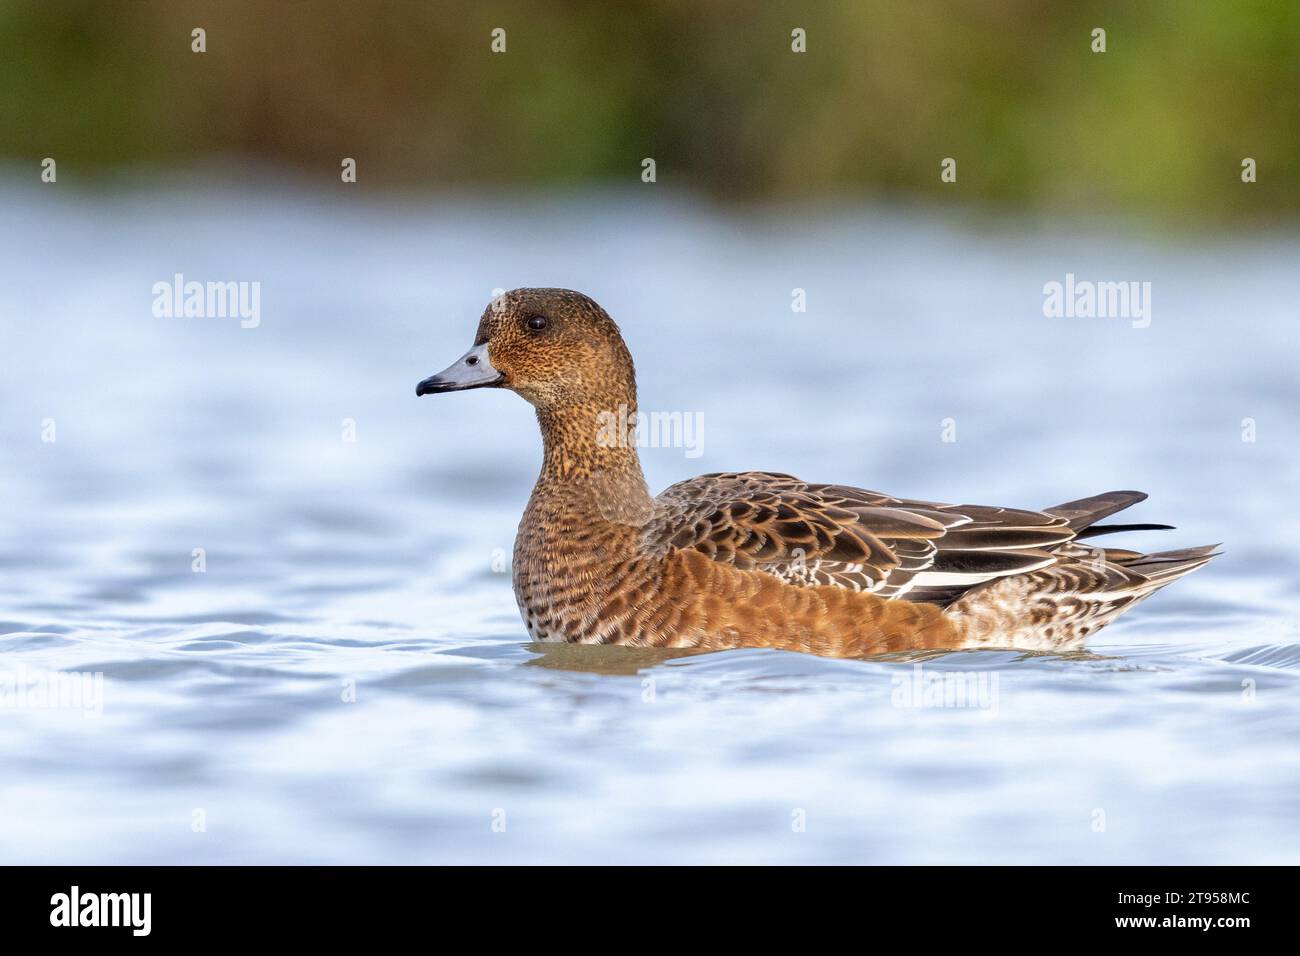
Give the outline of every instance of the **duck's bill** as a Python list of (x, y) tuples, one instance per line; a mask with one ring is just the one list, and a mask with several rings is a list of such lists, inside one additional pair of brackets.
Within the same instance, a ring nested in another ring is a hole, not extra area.
[(416, 388), (417, 396), (477, 388), (499, 386), (504, 380), (504, 375), (494, 368), (488, 358), (486, 345), (480, 345), (470, 349), (467, 353), (446, 369), (419, 382)]

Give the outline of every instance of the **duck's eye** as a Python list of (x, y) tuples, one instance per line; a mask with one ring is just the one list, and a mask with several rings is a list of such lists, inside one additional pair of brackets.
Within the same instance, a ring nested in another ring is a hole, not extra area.
[(526, 324), (529, 329), (535, 331), (542, 331), (547, 327), (548, 321), (546, 317), (542, 316), (533, 316), (528, 318)]

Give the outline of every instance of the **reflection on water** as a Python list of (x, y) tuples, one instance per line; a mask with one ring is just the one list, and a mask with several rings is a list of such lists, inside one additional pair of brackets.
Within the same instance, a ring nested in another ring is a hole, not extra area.
[(702, 655), (704, 651), (685, 649), (557, 644), (537, 643), (526, 644), (527, 649), (540, 655), (525, 665), (582, 673), (629, 676), (671, 661)]
[[(0, 670), (58, 695), (56, 674), (103, 673), (102, 714), (32, 703), (0, 708), (0, 859), (6, 862), (1059, 862), (1099, 863), (1296, 862), (1300, 655), (1294, 552), (1296, 240), (1287, 238), (1177, 245), (996, 223), (956, 224), (877, 210), (725, 213), (626, 195), (538, 201), (409, 200), (398, 205), (198, 190), (82, 197), (6, 189), (0, 291), (5, 367), (1, 377)], [(1131, 520), (1175, 522), (1179, 530), (1132, 536), (1136, 548), (1226, 542), (1226, 555), (1101, 633), (1089, 652), (1063, 657), (992, 651), (841, 662), (770, 650), (697, 653), (526, 645), (509, 586), (509, 551), (540, 455), (531, 411), (513, 395), (478, 393), (417, 403), (411, 386), (466, 347), (492, 288), (561, 284), (588, 290), (621, 320), (641, 374), (643, 408), (698, 413), (707, 423), (702, 457), (648, 448), (646, 473), (656, 489), (699, 472), (758, 467), (934, 499), (1039, 506), (1115, 487), (1151, 491)], [(1152, 326), (1043, 317), (1042, 284), (1066, 274), (1152, 282)], [(150, 287), (178, 273), (204, 281), (261, 282), (261, 324), (153, 317)], [(790, 311), (794, 288), (806, 290), (808, 312)]]

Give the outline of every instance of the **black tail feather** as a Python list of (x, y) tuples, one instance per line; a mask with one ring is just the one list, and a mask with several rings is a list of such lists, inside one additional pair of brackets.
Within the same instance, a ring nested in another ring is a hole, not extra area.
[(1166, 524), (1152, 523), (1137, 523), (1133, 524), (1089, 525), (1075, 535), (1076, 539), (1085, 539), (1107, 534), (1136, 531), (1165, 530), (1174, 530), (1174, 526)]

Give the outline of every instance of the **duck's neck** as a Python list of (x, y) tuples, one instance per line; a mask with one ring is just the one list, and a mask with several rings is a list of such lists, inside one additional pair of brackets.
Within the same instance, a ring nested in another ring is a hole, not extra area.
[(585, 499), (604, 516), (622, 522), (640, 523), (648, 517), (652, 502), (640, 464), (636, 444), (636, 405), (634, 397), (610, 403), (598, 402), (538, 408), (537, 414), (544, 441), (544, 459), (535, 494), (545, 491), (549, 496)]

